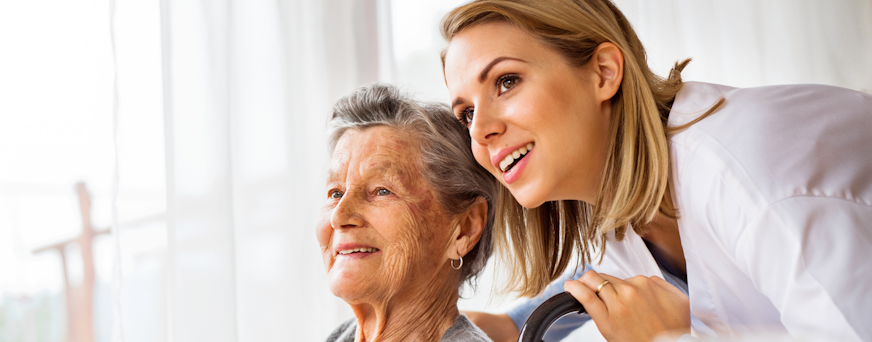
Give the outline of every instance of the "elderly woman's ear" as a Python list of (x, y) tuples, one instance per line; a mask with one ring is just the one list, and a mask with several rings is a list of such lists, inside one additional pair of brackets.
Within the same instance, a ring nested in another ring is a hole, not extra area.
[(473, 249), (480, 239), (484, 228), (487, 222), (488, 207), (487, 202), (484, 198), (479, 197), (472, 206), (469, 207), (466, 211), (459, 215), (456, 221), (453, 239), (453, 247), (447, 250), (446, 258), (456, 260), (458, 255), (463, 256)]

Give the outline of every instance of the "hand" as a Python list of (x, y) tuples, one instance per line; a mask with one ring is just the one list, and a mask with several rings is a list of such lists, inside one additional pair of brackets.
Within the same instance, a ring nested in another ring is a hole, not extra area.
[[(624, 280), (589, 270), (580, 279), (567, 281), (564, 285), (565, 290), (571, 294), (582, 304), (595, 322), (602, 335), (609, 341), (650, 341), (664, 334), (688, 334), (690, 330), (690, 314), (688, 297), (679, 290), (661, 278), (638, 276)], [(610, 281), (600, 289), (598, 296), (595, 291), (606, 280)]]
[(494, 342), (511, 341), (518, 341), (520, 332), (514, 321), (506, 314), (493, 314), (482, 312), (462, 311), (470, 320), (490, 337)]

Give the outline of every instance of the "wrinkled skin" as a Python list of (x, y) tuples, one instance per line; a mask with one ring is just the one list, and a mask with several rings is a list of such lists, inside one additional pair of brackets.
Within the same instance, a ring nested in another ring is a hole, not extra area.
[[(375, 127), (362, 130), (348, 130), (339, 140), (333, 155), (317, 234), (331, 292), (351, 305), (359, 324), (357, 341), (436, 340), (453, 324), (459, 313), (456, 307), (460, 274), (449, 265), (450, 260), (465, 254), (476, 244), (481, 233), (469, 235), (463, 227), (471, 222), (466, 214), (454, 217), (444, 211), (435, 193), (420, 173), (417, 144), (409, 135), (387, 127)], [(378, 252), (338, 255), (339, 251), (350, 245), (377, 248)]]

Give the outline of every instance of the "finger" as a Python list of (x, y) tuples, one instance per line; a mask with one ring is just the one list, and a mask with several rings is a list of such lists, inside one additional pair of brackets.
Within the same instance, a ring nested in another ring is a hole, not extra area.
[(608, 280), (611, 282), (609, 283), (621, 284), (625, 283), (625, 281), (619, 278), (603, 273), (599, 273), (600, 278), (601, 276), (604, 280)]
[[(605, 277), (617, 280), (616, 278), (604, 274), (600, 274), (592, 270), (585, 273), (582, 277), (578, 279), (580, 281), (601, 298), (605, 301), (603, 302), (608, 304), (610, 300), (614, 298), (616, 294), (614, 285), (611, 280), (606, 284), (600, 287), (607, 280)], [(597, 293), (597, 288), (600, 291)]]
[(564, 283), (564, 289), (579, 301), (584, 307), (587, 312), (595, 322), (606, 322), (608, 317), (608, 309), (602, 300), (585, 284), (578, 280), (569, 280)]
[[(618, 288), (628, 283), (624, 280), (604, 273), (597, 273), (603, 280), (603, 281), (607, 280), (610, 282), (602, 288), (600, 294), (602, 295), (604, 291), (610, 293), (606, 296), (610, 296), (609, 298), (613, 298), (612, 296), (618, 296)], [(603, 282), (598, 282), (597, 286), (602, 283)], [(606, 290), (608, 287), (608, 291)]]

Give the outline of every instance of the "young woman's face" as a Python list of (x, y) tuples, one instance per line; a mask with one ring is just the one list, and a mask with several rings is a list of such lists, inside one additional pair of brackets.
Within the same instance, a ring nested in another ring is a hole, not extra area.
[(582, 67), (571, 66), (560, 54), (538, 41), (535, 37), (512, 25), (500, 22), (492, 22), (466, 28), (454, 37), (449, 45), (445, 59), (445, 77), (455, 115), (468, 127), (473, 140), (472, 149), (477, 161), (509, 189), (520, 204), (529, 208), (538, 206), (547, 201), (573, 199), (591, 202), (595, 200), (606, 154), (611, 101), (598, 101), (597, 85), (602, 81), (595, 62)]

